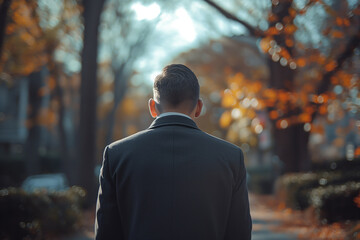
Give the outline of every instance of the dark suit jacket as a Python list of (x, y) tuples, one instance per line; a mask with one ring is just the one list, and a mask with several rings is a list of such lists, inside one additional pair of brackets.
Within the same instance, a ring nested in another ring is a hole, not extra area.
[(201, 131), (192, 120), (185, 117), (172, 115), (156, 119), (147, 130), (141, 132), (111, 144), (105, 148), (102, 168), (101, 172), (95, 223), (96, 239), (157, 240), (206, 240), (251, 239), (251, 232), (252, 224), (250, 215), (243, 153), (239, 147), (209, 135)]

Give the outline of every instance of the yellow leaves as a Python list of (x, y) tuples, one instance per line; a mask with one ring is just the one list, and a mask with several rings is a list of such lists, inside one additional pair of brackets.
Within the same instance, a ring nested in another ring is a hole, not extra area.
[(342, 80), (341, 78), (342, 85), (347, 88), (350, 88), (352, 84), (351, 83), (351, 78), (343, 78)]
[(286, 38), (285, 42), (286, 46), (291, 47), (295, 46), (294, 45), (294, 41), (292, 39), (288, 38)]
[(10, 14), (12, 14), (12, 22), (10, 22), (10, 27), (13, 28), (17, 28), (19, 27), (26, 28), (34, 24), (34, 19), (32, 15), (33, 9), (25, 2), (27, 1), (23, 1), (17, 0), (19, 1), (12, 1), (12, 3), (10, 6)]
[(271, 120), (272, 119), (273, 120), (278, 118), (279, 116), (278, 112), (275, 110), (273, 110), (269, 112), (269, 116)]
[(221, 116), (221, 117), (219, 122), (221, 127), (224, 128), (228, 127), (230, 124), (232, 120), (231, 113), (229, 111), (225, 111)]
[(337, 64), (335, 60), (331, 60), (330, 62), (325, 65), (325, 70), (329, 72), (333, 70), (337, 67)]
[(232, 92), (228, 89), (226, 90), (225, 90), (223, 95), (222, 102), (222, 106), (226, 108), (229, 108), (235, 106), (236, 102), (236, 98), (233, 96)]
[(275, 90), (273, 89), (267, 89), (265, 90), (264, 90), (263, 94), (265, 98), (267, 98), (271, 100), (275, 100), (277, 98), (277, 94)]
[(232, 83), (237, 83), (239, 86), (243, 84), (245, 80), (246, 80), (244, 75), (242, 73), (239, 73), (235, 74), (235, 75), (228, 78), (228, 82), (231, 84)]
[(270, 37), (266, 37), (262, 39), (261, 38), (260, 44), (260, 48), (264, 51), (262, 52), (267, 52), (271, 47), (270, 43), (273, 39)]
[(301, 113), (303, 114), (300, 114), (298, 118), (299, 118), (299, 121), (304, 123), (311, 122), (312, 120), (312, 118), (310, 114), (306, 113)]
[(251, 119), (252, 119), (256, 117), (256, 112), (252, 109), (248, 109), (246, 115)]
[(293, 24), (287, 24), (284, 29), (284, 31), (286, 34), (290, 34), (289, 35), (294, 33), (297, 29), (297, 27)]
[(239, 136), (238, 132), (233, 129), (230, 128), (227, 132), (226, 139), (229, 141), (234, 143), (235, 142), (238, 140)]
[(270, 13), (268, 17), (269, 22), (273, 22), (278, 21), (278, 16), (276, 14), (272, 13)]
[(10, 23), (8, 25), (7, 23), (6, 31), (6, 35), (9, 35), (15, 32), (16, 28), (16, 24)]
[(323, 104), (328, 102), (329, 98), (330, 97), (326, 94), (321, 94), (319, 95), (313, 95), (312, 98), (312, 102), (316, 103), (317, 104)]
[(279, 101), (286, 102), (289, 100), (289, 94), (287, 92), (280, 90), (279, 89), (277, 96)]
[(344, 25), (343, 24), (343, 19), (339, 17), (336, 17), (336, 21), (335, 19), (337, 25), (340, 26)]
[(267, 30), (266, 30), (265, 34), (268, 35), (272, 36), (273, 35), (278, 35), (279, 33), (279, 32), (275, 27), (271, 27)]
[(1, 71), (7, 72), (14, 76), (24, 75), (28, 75), (33, 72), (38, 70), (41, 66), (45, 65), (48, 60), (46, 49), (47, 45), (47, 40), (39, 24), (39, 20), (37, 14), (37, 5), (32, 1), (17, 0), (12, 2), (10, 6), (9, 15), (10, 19), (6, 29), (6, 37), (4, 43), (4, 56), (1, 60), (0, 65), (4, 67)]
[(336, 21), (335, 19), (337, 25), (340, 26), (346, 26), (346, 27), (350, 26), (350, 21), (346, 18), (344, 18), (336, 17)]
[(19, 36), (24, 42), (28, 44), (28, 46), (32, 46), (35, 42), (35, 41), (34, 37), (27, 32), (23, 31)]
[(337, 77), (333, 76), (331, 78), (331, 84), (336, 85), (339, 83), (339, 79)]
[(344, 37), (344, 33), (340, 31), (336, 30), (333, 30), (331, 33), (332, 37), (335, 38), (343, 38)]
[(321, 105), (319, 108), (319, 112), (321, 115), (325, 115), (327, 112), (327, 106), (325, 105)]
[(297, 14), (295, 9), (290, 7), (288, 13), (289, 11), (289, 15), (294, 18), (295, 16), (296, 18), (296, 14)]
[(352, 80), (354, 76), (352, 75), (354, 74), (350, 74), (343, 71), (339, 71), (331, 80), (332, 84), (340, 84), (344, 87), (348, 89), (351, 89), (349, 88), (353, 87), (353, 82)]
[(296, 62), (297, 66), (302, 67), (304, 67), (306, 64), (306, 59), (304, 58), (299, 58), (299, 60), (298, 58)]
[(325, 130), (324, 131), (324, 126), (322, 125), (312, 125), (311, 129), (311, 133), (313, 133), (322, 134), (320, 135), (324, 134)]
[(313, 106), (306, 106), (304, 109), (304, 113), (310, 115), (312, 115), (316, 110), (317, 109)]
[(252, 93), (257, 93), (261, 91), (259, 90), (261, 90), (263, 86), (262, 82), (258, 81), (255, 82), (248, 87), (250, 87), (250, 91), (254, 92)]
[(281, 48), (280, 53), (279, 51), (279, 55), (283, 57), (288, 60), (289, 59), (291, 58), (290, 54), (285, 48)]

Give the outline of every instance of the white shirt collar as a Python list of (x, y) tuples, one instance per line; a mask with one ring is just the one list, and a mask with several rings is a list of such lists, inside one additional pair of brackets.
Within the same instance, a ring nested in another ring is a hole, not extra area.
[(164, 112), (166, 113), (162, 113), (158, 116), (157, 117), (157, 118), (161, 118), (162, 117), (175, 115), (180, 116), (186, 117), (190, 119), (191, 119), (191, 117), (185, 114), (177, 112)]

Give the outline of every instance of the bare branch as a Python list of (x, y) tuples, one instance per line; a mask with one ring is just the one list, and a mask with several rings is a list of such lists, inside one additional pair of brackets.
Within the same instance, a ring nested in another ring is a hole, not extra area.
[(250, 34), (254, 36), (261, 37), (265, 35), (263, 31), (250, 25), (246, 22), (240, 19), (233, 14), (229, 12), (211, 0), (204, 0), (205, 2), (214, 8), (225, 17), (233, 21), (237, 22), (241, 24), (248, 30)]
[(359, 27), (358, 33), (352, 37), (347, 45), (345, 51), (340, 54), (336, 60), (336, 68), (335, 68), (331, 71), (330, 71), (325, 74), (324, 73), (323, 79), (317, 90), (317, 94), (321, 94), (327, 91), (329, 87), (331, 84), (331, 77), (333, 76), (341, 69), (344, 62), (353, 55), (353, 51), (360, 45), (360, 29)]

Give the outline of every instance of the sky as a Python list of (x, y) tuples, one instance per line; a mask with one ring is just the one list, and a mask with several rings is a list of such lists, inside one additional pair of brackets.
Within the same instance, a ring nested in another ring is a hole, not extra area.
[[(162, 11), (161, 7), (156, 2), (146, 5), (136, 1), (131, 8), (134, 12), (138, 21), (150, 21), (159, 18), (155, 31), (157, 35), (164, 35), (164, 41), (160, 43), (159, 42), (153, 43), (149, 52), (139, 59), (137, 68), (139, 72), (145, 73), (138, 78), (145, 79), (145, 82), (152, 84), (156, 75), (160, 73), (162, 68), (180, 53), (186, 51), (212, 39), (219, 38), (224, 35), (239, 35), (246, 31), (237, 24), (229, 24), (229, 21), (217, 14), (212, 15), (213, 21), (217, 25), (211, 29), (198, 18), (199, 12), (207, 14), (212, 14), (214, 10), (201, 1), (192, 1), (186, 8), (180, 5), (173, 11)], [(135, 80), (135, 82), (141, 83), (141, 80)], [(166, 40), (168, 38), (171, 40)]]
[[(150, 46), (136, 62), (136, 71), (141, 73), (134, 82), (140, 84), (144, 83), (151, 84), (155, 76), (160, 72), (162, 68), (180, 53), (196, 47), (212, 39), (219, 38), (223, 36), (239, 35), (244, 33), (245, 29), (238, 24), (231, 22), (220, 15), (203, 1), (198, 1), (168, 2), (146, 1), (135, 1), (131, 4), (130, 9), (134, 15), (134, 20), (140, 24), (153, 21), (156, 22), (156, 27), (153, 33), (155, 37), (150, 40)], [(81, 60), (80, 55), (82, 47), (82, 39), (74, 33), (70, 33), (62, 34), (60, 38), (61, 44), (55, 54), (56, 60), (63, 63), (65, 70), (70, 74), (79, 72), (81, 68)], [(61, 1), (57, 1), (39, 0), (38, 3), (41, 10), (41, 14), (46, 14), (42, 19), (41, 25), (45, 27), (51, 28), (55, 26), (59, 23), (59, 16), (64, 11)], [(100, 41), (99, 54), (99, 62), (103, 61), (110, 58), (112, 49), (108, 47)], [(103, 34), (108, 34), (108, 38), (112, 41), (118, 42), (121, 47), (122, 45), (116, 34), (103, 31)], [(81, 22), (81, 12), (78, 16), (71, 20), (71, 24), (75, 21)]]
[[(135, 84), (151, 84), (155, 76), (160, 72), (162, 68), (179, 54), (189, 50), (207, 42), (211, 39), (215, 39), (227, 36), (240, 35), (246, 33), (246, 29), (239, 24), (226, 19), (206, 3), (200, 0), (196, 1), (190, 1), (184, 0), (180, 2), (170, 1), (148, 1), (142, 0), (133, 2), (129, 9), (134, 14), (134, 20), (140, 25), (147, 22), (156, 22), (156, 26), (152, 34), (154, 37), (149, 40), (149, 46), (137, 60), (135, 64), (136, 70), (140, 74), (133, 79)], [(259, 26), (263, 30), (268, 27), (266, 19), (262, 17), (267, 10), (271, 7), (271, 1), (262, 0), (222, 1), (216, 0), (217, 3), (251, 24)], [(61, 39), (62, 43), (75, 51), (71, 52), (59, 49), (56, 54), (57, 59), (64, 63), (66, 69), (70, 72), (79, 72), (81, 67), (79, 51), (81, 53), (82, 43), (81, 38), (69, 34)], [(39, 6), (50, 9), (51, 15), (58, 16), (61, 14), (61, 7), (56, 7), (56, 1), (39, 0)], [(320, 35), (312, 34), (310, 39), (307, 33), (302, 31), (297, 31), (297, 37), (312, 42), (309, 44), (318, 44), (321, 40)], [(99, 61), (109, 59), (113, 50), (100, 42)], [(127, 46), (123, 46), (116, 34), (107, 33), (102, 34), (109, 34), (110, 41), (114, 42), (124, 49)], [(321, 10), (314, 8), (313, 16), (320, 18), (326, 14)], [(51, 17), (50, 20), (42, 24), (47, 24), (51, 27), (56, 25), (57, 21), (56, 17)], [(307, 25), (313, 34), (317, 32), (320, 24)], [(299, 25), (306, 23), (309, 16), (305, 16), (296, 19)], [(295, 0), (298, 6), (302, 6), (307, 0)], [(348, 0), (349, 5), (354, 5), (357, 0)], [(165, 8), (164, 3), (168, 4)], [(316, 23), (319, 21), (312, 21)]]

